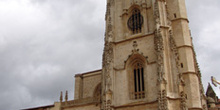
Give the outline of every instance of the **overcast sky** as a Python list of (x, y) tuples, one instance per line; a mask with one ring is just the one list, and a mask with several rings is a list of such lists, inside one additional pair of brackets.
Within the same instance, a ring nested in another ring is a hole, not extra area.
[[(74, 78), (74, 74), (81, 73), (102, 68), (101, 67), (105, 25), (104, 19), (106, 2), (105, 0), (0, 0), (0, 100), (0, 110), (15, 110), (23, 108), (52, 104), (59, 99), (60, 90), (61, 91), (69, 90), (69, 99), (73, 99)], [(217, 80), (220, 80), (220, 36), (220, 0), (186, 0), (188, 15), (190, 23), (190, 27), (198, 60), (202, 74), (202, 78), (205, 91), (211, 76), (215, 76)], [(219, 96), (220, 96), (220, 92), (217, 87), (213, 87)]]

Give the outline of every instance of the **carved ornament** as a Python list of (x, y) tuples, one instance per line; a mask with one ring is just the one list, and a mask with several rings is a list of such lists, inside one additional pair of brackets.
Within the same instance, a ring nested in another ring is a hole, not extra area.
[(155, 33), (154, 41), (155, 49), (157, 57), (157, 64), (158, 80), (158, 84), (163, 82), (166, 83), (166, 81), (164, 75), (165, 74), (164, 71), (164, 58), (163, 54), (164, 48), (163, 40), (160, 30), (156, 30)]
[(166, 90), (161, 90), (163, 91), (159, 91), (158, 94), (158, 103), (159, 107), (158, 105), (158, 110), (168, 110), (168, 103), (167, 99), (168, 101), (166, 94)]
[(180, 109), (183, 110), (187, 110), (186, 98), (186, 94), (182, 91), (180, 94), (181, 99), (180, 103), (181, 101), (180, 105)]

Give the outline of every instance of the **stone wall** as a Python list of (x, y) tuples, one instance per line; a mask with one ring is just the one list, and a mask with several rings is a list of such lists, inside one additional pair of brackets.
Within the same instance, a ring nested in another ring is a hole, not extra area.
[(101, 70), (97, 70), (95, 71), (79, 74), (78, 74), (74, 77), (76, 78), (75, 83), (75, 99), (80, 99), (84, 98), (93, 97), (94, 92), (97, 86), (97, 85), (101, 83)]
[(115, 110), (158, 110), (158, 108), (157, 103), (139, 103), (139, 105), (128, 105), (115, 107)]
[(62, 109), (65, 110), (100, 110), (100, 107), (95, 105), (82, 105), (84, 106), (79, 106), (68, 108)]

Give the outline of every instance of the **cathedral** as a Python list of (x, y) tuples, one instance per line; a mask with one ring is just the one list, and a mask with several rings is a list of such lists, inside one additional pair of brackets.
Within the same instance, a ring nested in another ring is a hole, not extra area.
[(201, 74), (198, 65), (188, 25), (189, 21), (188, 21), (185, 3), (185, 0), (107, 0), (107, 6), (105, 19), (106, 23), (105, 41), (103, 54), (102, 69), (75, 75), (75, 85), (74, 100), (68, 100), (68, 93), (62, 94), (61, 92), (60, 102), (56, 102), (52, 105), (26, 109), (24, 110), (208, 110), (207, 100), (201, 80)]

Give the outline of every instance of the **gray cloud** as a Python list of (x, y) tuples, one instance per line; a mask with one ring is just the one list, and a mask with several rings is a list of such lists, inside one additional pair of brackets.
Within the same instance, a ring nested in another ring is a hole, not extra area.
[[(220, 55), (220, 47), (219, 43), (220, 39), (218, 36), (220, 35), (220, 26), (219, 28), (220, 22), (220, 14), (216, 14), (220, 12), (220, 1), (216, 0), (211, 1), (205, 0), (187, 0), (186, 3), (188, 11), (188, 16), (190, 21), (189, 25), (191, 30), (192, 35), (195, 49), (197, 53), (197, 57), (200, 68), (202, 74), (202, 78), (205, 91), (207, 88), (208, 82), (212, 82), (210, 80), (211, 76), (215, 76), (219, 81), (220, 79), (220, 73), (219, 75), (220, 70), (218, 69), (218, 65), (220, 65), (220, 60), (218, 56)], [(213, 86), (213, 87), (216, 91), (216, 92), (220, 97), (220, 92), (219, 88), (217, 88)]]
[[(104, 18), (106, 2), (105, 0), (67, 0), (63, 1), (57, 0), (1, 0), (0, 3), (0, 72), (0, 98), (3, 99), (0, 103), (0, 110), (11, 110), (48, 104), (52, 104), (54, 101), (58, 101), (60, 91), (69, 90), (70, 99), (73, 99), (74, 74), (101, 68), (101, 63), (103, 47), (105, 25)], [(205, 89), (212, 75), (220, 80), (218, 67), (220, 60), (218, 57), (220, 53), (218, 44), (220, 31), (219, 30), (220, 21), (219, 20), (220, 16), (217, 14), (220, 10), (220, 3), (218, 0), (214, 0), (211, 2), (207, 0), (186, 0), (186, 2), (191, 29), (198, 60), (203, 76), (203, 81)], [(216, 87), (215, 89), (219, 91)]]
[(48, 104), (53, 104), (54, 101), (58, 101), (60, 92), (61, 91), (69, 90), (70, 99), (73, 99), (74, 74), (101, 68), (101, 59), (103, 47), (104, 23), (104, 16), (105, 10), (100, 10), (105, 8), (105, 4), (103, 7), (98, 7), (99, 4), (88, 0), (83, 2), (70, 0), (65, 2), (57, 0), (49, 1), (50, 0), (44, 1), (14, 0), (11, 1), (7, 0), (4, 1), (0, 1), (0, 48), (0, 73), (1, 79), (0, 88), (0, 98), (5, 100), (0, 102), (0, 109), (11, 110)]

